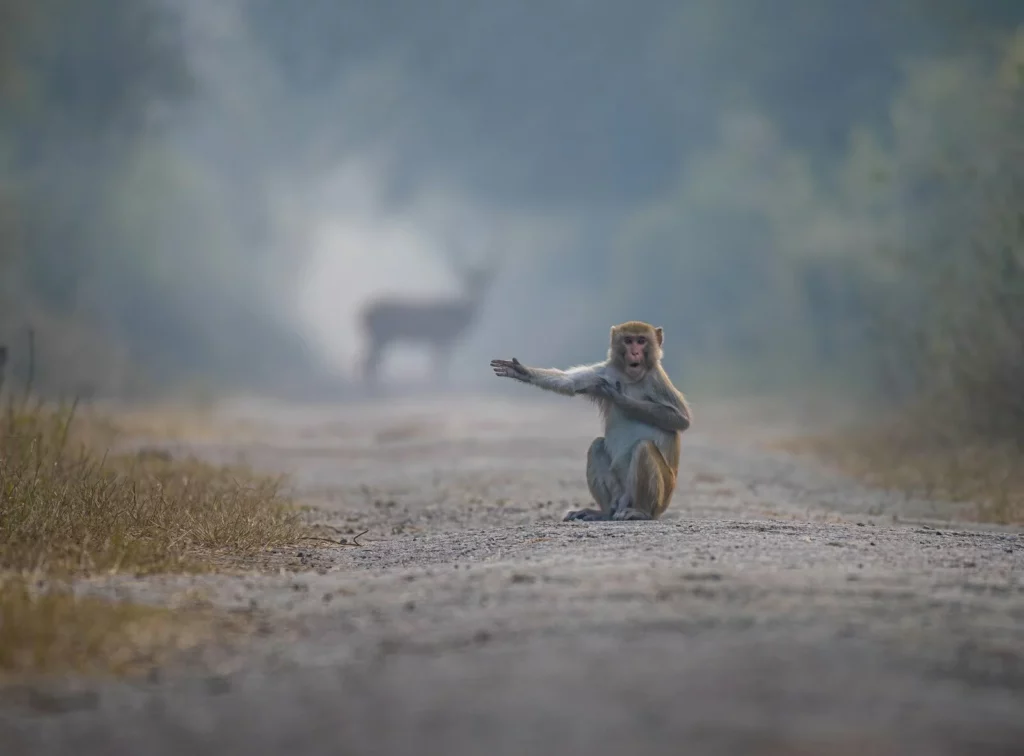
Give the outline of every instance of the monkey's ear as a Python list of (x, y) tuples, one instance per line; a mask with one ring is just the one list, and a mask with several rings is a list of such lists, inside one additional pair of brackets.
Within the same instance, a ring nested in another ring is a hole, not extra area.
[(655, 334), (658, 345), (660, 348), (663, 344), (664, 339), (663, 332), (663, 327), (655, 327)]
[(610, 330), (610, 340), (613, 344), (615, 342), (618, 331), (617, 326), (612, 326)]

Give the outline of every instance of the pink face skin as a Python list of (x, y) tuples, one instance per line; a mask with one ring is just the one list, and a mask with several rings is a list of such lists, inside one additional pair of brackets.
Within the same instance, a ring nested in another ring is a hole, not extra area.
[(648, 343), (648, 338), (643, 335), (625, 335), (622, 339), (625, 350), (624, 358), (626, 367), (626, 375), (632, 380), (637, 380), (643, 377), (646, 371), (645, 350)]

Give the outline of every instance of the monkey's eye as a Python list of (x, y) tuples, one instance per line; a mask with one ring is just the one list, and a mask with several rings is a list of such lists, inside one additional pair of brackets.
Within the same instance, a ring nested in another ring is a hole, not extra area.
[(636, 339), (638, 345), (644, 345), (646, 342), (646, 338), (641, 336)]
[(625, 344), (630, 345), (633, 343), (633, 338), (629, 336), (628, 336), (623, 339)]

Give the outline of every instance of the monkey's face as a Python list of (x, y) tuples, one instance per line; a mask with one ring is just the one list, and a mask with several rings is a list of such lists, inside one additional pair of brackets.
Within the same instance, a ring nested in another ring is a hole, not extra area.
[(630, 381), (639, 381), (653, 368), (660, 356), (660, 347), (662, 340), (662, 332), (660, 328), (655, 328), (639, 320), (613, 327), (611, 356)]
[(649, 351), (650, 337), (646, 334), (624, 334), (621, 339), (625, 374), (632, 380), (640, 380), (649, 368)]

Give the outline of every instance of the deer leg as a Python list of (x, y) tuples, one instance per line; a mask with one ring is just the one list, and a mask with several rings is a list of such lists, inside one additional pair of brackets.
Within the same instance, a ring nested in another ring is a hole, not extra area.
[(376, 382), (377, 376), (383, 353), (383, 344), (378, 338), (370, 341), (369, 347), (363, 365), (363, 378), (365, 382)]
[(453, 351), (452, 344), (444, 343), (436, 346), (434, 352), (434, 372), (435, 380), (439, 386), (444, 386), (447, 382), (450, 372), (450, 365)]

